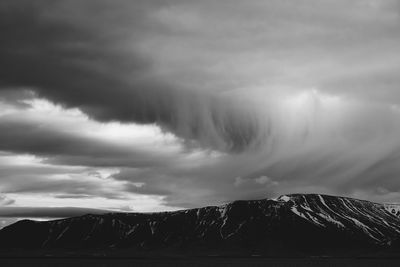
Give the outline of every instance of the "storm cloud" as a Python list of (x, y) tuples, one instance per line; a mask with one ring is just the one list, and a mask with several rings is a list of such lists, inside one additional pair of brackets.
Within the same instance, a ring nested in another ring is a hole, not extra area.
[[(187, 139), (221, 149), (240, 150), (252, 143), (258, 132), (257, 125), (247, 112), (240, 112), (238, 107), (228, 99), (216, 96), (210, 90), (200, 91), (190, 88), (196, 85), (181, 86), (170, 79), (162, 78), (153, 67), (156, 63), (140, 49), (140, 40), (149, 34), (156, 34), (163, 30), (163, 26), (149, 18), (152, 11), (163, 5), (141, 1), (133, 5), (127, 1), (120, 1), (119, 5), (113, 5), (108, 1), (89, 1), (84, 4), (77, 1), (54, 3), (46, 1), (16, 3), (12, 1), (2, 2), (0, 28), (3, 34), (0, 55), (2, 59), (0, 74), (2, 88), (9, 89), (31, 88), (39, 97), (43, 97), (67, 107), (76, 107), (96, 120), (130, 122), (149, 124), (154, 123)], [(126, 13), (124, 7), (129, 8), (132, 12)], [(64, 12), (75, 12), (65, 17)]]
[(53, 207), (78, 206), (83, 208), (93, 205), (100, 209), (151, 211), (216, 204), (237, 199), (250, 199), (276, 196), (285, 193), (304, 192), (336, 194), (380, 201), (399, 202), (400, 184), (398, 180), (400, 153), (400, 82), (399, 78), (400, 64), (400, 1), (359, 0), (349, 1), (311, 0), (289, 1), (105, 1), (5, 1), (0, 3), (0, 205), (27, 207), (32, 203), (41, 208), (45, 202)]

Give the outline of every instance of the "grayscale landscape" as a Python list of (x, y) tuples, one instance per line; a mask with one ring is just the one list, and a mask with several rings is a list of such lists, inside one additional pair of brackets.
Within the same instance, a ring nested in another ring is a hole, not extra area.
[(0, 6), (0, 265), (67, 266), (394, 266), (400, 263), (400, 0), (161, 0), (1, 0)]

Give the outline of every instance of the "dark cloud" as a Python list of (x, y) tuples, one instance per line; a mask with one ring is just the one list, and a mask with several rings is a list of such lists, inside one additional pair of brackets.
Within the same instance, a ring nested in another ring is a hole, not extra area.
[[(121, 2), (119, 7), (105, 2), (91, 2), (91, 9), (85, 8), (86, 4), (74, 1), (57, 3), (45, 1), (35, 2), (23, 1), (16, 3), (12, 1), (6, 1), (1, 6), (0, 27), (3, 41), (0, 47), (2, 62), (0, 68), (0, 82), (6, 88), (30, 87), (39, 95), (68, 107), (77, 107), (97, 120), (131, 122), (150, 124), (155, 123), (178, 135), (199, 143), (220, 149), (241, 150), (251, 144), (258, 131), (257, 127), (249, 114), (243, 114), (227, 100), (217, 97), (205, 92), (195, 92), (178, 86), (164, 79), (159, 78), (154, 72), (151, 59), (141, 54), (135, 47), (142, 37), (150, 22), (157, 29), (157, 23), (148, 19), (150, 8), (155, 8), (153, 3), (142, 12), (135, 9), (147, 6), (143, 3), (133, 5), (133, 13), (124, 19), (118, 18), (127, 2)], [(68, 17), (62, 14), (67, 9), (71, 11), (82, 9), (89, 13)], [(131, 44), (126, 44), (126, 34), (127, 26), (134, 39)], [(104, 23), (105, 19), (111, 20), (110, 24)], [(125, 45), (131, 45), (130, 50)]]
[(151, 165), (166, 164), (168, 160), (166, 157), (137, 148), (127, 147), (123, 145), (96, 139), (73, 133), (68, 133), (30, 121), (16, 121), (5, 119), (0, 119), (0, 150), (9, 151), (16, 153), (27, 153), (42, 156), (49, 156), (48, 163), (56, 164), (60, 163), (69, 165), (100, 166), (104, 167), (108, 166), (117, 167), (125, 166), (136, 167), (143, 167)]
[[(117, 190), (135, 195), (160, 197), (167, 205), (189, 207), (213, 204), (236, 199), (258, 198), (296, 192), (318, 192), (379, 199), (398, 199), (400, 195), (397, 179), (400, 146), (398, 140), (400, 132), (399, 55), (399, 1), (313, 1), (100, 1), (3, 1), (0, 5), (0, 28), (2, 35), (0, 46), (0, 101), (17, 110), (32, 110), (26, 98), (42, 98), (62, 106), (62, 112), (76, 107), (91, 118), (83, 123), (56, 123), (53, 117), (36, 119), (26, 113), (18, 115), (0, 110), (0, 136), (0, 150), (43, 157), (41, 167), (3, 167), (0, 179), (4, 188), (16, 194), (41, 193), (52, 194), (58, 199), (84, 199), (89, 196), (121, 197), (81, 178), (91, 174), (66, 168), (79, 165), (89, 169), (112, 167), (120, 171), (108, 179), (124, 185)], [(165, 146), (142, 146), (120, 140), (100, 140), (79, 131), (68, 131), (68, 126), (77, 128), (94, 121), (105, 123), (116, 121), (161, 127), (164, 133), (173, 132), (177, 149), (168, 150)], [(61, 173), (73, 178), (55, 180), (53, 176)]]

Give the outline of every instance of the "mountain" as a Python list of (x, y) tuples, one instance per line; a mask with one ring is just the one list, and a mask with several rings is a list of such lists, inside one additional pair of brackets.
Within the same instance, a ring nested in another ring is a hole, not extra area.
[(349, 198), (315, 194), (291, 194), (272, 199), (237, 201), (220, 206), (215, 206), (170, 212), (152, 213), (112, 213), (100, 215), (91, 214), (82, 216), (50, 221), (41, 221), (23, 220), (8, 226), (0, 230), (1, 250), (17, 249), (50, 251), (54, 250), (69, 251), (99, 250), (112, 252), (125, 251), (132, 253), (143, 251), (171, 251), (175, 253), (215, 254), (260, 255), (270, 256), (283, 255), (350, 255), (390, 249), (397, 244), (400, 236), (400, 219), (392, 213), (393, 206)]

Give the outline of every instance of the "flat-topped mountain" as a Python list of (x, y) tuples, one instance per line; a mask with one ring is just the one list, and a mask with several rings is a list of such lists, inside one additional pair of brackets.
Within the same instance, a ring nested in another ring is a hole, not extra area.
[(3, 250), (12, 249), (70, 250), (97, 249), (115, 251), (123, 249), (133, 251), (155, 251), (166, 250), (170, 251), (213, 254), (224, 253), (238, 253), (264, 255), (313, 255), (348, 254), (390, 248), (396, 245), (400, 235), (400, 219), (392, 212), (393, 206), (349, 198), (315, 194), (292, 194), (280, 196), (276, 199), (268, 199), (244, 201), (236, 201), (220, 206), (215, 206), (170, 212), (152, 213), (111, 213), (100, 215), (87, 215), (51, 221), (40, 221), (22, 220), (0, 230), (1, 246)]

